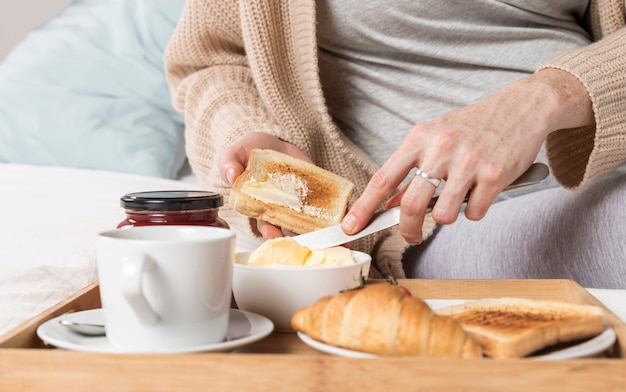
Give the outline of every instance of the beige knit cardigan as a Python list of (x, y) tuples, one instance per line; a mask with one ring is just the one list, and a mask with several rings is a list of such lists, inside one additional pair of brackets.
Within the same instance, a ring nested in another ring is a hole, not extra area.
[[(300, 148), (318, 165), (352, 180), (356, 186), (355, 195), (360, 195), (377, 166), (347, 139), (334, 124), (325, 106), (318, 72), (314, 0), (187, 0), (178, 25), (165, 53), (166, 70), (175, 108), (184, 115), (186, 128), (186, 150), (192, 168), (204, 188), (220, 192), (228, 200), (229, 186), (221, 180), (217, 164), (219, 152), (247, 133), (261, 131), (274, 135)], [(558, 181), (566, 188), (577, 189), (615, 168), (626, 160), (626, 53), (625, 0), (591, 0), (587, 21), (588, 29), (595, 43), (586, 47), (565, 53), (543, 66), (561, 69), (577, 77), (587, 89), (592, 100), (596, 123), (594, 127), (553, 132), (547, 139), (547, 148), (551, 169)], [(372, 254), (374, 259), (371, 276), (404, 276), (400, 260), (407, 243), (392, 229), (355, 242), (353, 248)], [(257, 235), (254, 222), (225, 206), (221, 214), (230, 224), (248, 233)], [(424, 228), (425, 237), (433, 231), (435, 224), (428, 218)]]

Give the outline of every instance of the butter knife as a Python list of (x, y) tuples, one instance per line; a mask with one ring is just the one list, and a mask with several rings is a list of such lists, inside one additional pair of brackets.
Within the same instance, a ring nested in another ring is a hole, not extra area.
[[(299, 244), (312, 249), (322, 249), (340, 245), (347, 243), (398, 224), (400, 217), (400, 207), (398, 206), (374, 214), (368, 225), (359, 232), (352, 235), (348, 235), (343, 232), (340, 224), (334, 225), (303, 234), (291, 237)], [(545, 164), (539, 163), (533, 163), (528, 170), (508, 186), (503, 189), (503, 192), (540, 183), (549, 175), (549, 169)], [(431, 210), (437, 201), (438, 195), (431, 199), (428, 206), (428, 210)], [(469, 198), (469, 193), (464, 200), (464, 204)]]

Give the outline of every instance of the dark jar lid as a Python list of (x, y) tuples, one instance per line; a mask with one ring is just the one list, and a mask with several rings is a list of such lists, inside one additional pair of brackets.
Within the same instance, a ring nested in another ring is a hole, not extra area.
[(120, 205), (125, 209), (139, 211), (179, 211), (190, 210), (213, 209), (223, 206), (223, 198), (220, 194), (213, 192), (176, 190), (178, 191), (153, 191), (129, 193), (121, 197), (121, 201)]

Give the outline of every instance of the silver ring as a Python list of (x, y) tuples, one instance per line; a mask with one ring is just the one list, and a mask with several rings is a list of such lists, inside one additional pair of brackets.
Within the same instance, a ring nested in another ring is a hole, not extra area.
[(441, 182), (441, 179), (438, 179), (433, 177), (422, 171), (418, 168), (416, 168), (416, 172), (415, 175), (420, 177), (424, 179), (434, 186), (436, 188), (438, 187)]

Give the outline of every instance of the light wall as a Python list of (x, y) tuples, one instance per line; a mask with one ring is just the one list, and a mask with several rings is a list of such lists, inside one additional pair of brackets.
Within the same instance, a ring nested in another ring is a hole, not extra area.
[(9, 51), (25, 37), (29, 31), (38, 26), (62, 10), (72, 0), (0, 0), (0, 61), (5, 58)]

